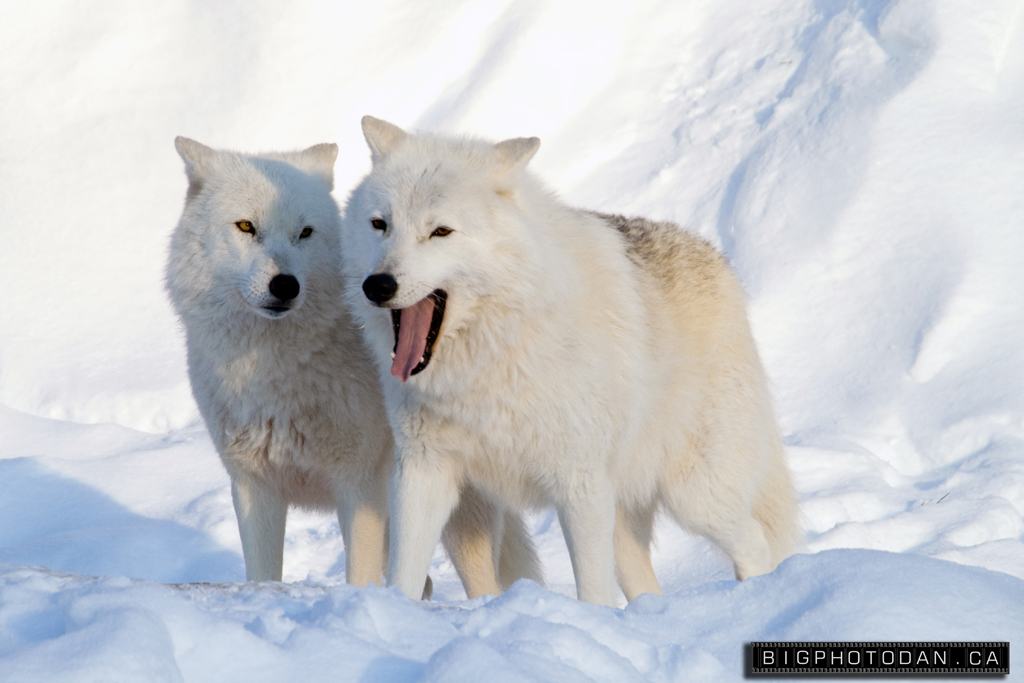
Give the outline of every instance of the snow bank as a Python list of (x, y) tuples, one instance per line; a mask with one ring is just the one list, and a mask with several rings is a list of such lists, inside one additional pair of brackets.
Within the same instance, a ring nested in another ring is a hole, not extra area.
[(585, 681), (722, 681), (741, 680), (745, 645), (756, 640), (903, 640), (909, 632), (921, 640), (1024, 638), (1024, 581), (1002, 574), (920, 557), (861, 550), (836, 550), (792, 557), (773, 574), (744, 582), (726, 581), (664, 597), (644, 595), (622, 611), (581, 603), (522, 580), (501, 597), (442, 604), (411, 602), (396, 590), (290, 584), (159, 584), (115, 578), (90, 578), (13, 566), (0, 573), (0, 663), (6, 681), (61, 680), (242, 681), (325, 680), (452, 681)]

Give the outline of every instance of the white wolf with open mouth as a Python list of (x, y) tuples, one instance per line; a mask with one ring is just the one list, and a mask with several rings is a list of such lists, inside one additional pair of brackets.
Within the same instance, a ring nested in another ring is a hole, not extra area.
[(535, 137), (494, 143), (408, 133), (387, 122), (364, 116), (363, 131), (372, 153), (372, 171), (352, 193), (343, 217), (347, 287), (382, 376), (385, 399), (397, 445), (391, 492), (391, 548), (388, 579), (410, 596), (418, 596), (434, 547), (466, 481), (513, 506), (555, 505), (568, 545), (580, 599), (614, 605), (616, 574), (628, 600), (643, 592), (660, 592), (649, 551), (655, 514), (663, 506), (681, 526), (712, 539), (731, 556), (739, 579), (765, 573), (790, 554), (799, 534), (796, 501), (766, 380), (747, 319), (744, 293), (723, 259), (708, 243), (669, 224), (595, 214), (562, 205), (523, 169), (540, 145)]
[[(346, 580), (357, 585), (381, 582), (387, 559), (387, 492), (395, 450), (375, 367), (343, 299), (338, 208), (331, 195), (336, 144), (318, 145), (299, 152), (250, 155), (215, 150), (180, 136), (175, 144), (185, 163), (189, 184), (184, 211), (171, 241), (166, 286), (187, 333), (188, 367), (194, 397), (230, 477), (248, 580), (280, 580), (287, 508), (336, 509), (345, 543)], [(539, 564), (522, 520), (514, 513), (500, 514), (500, 509), (469, 489), (447, 529), (444, 541), (469, 595), (493, 594), (522, 576), (540, 581)]]

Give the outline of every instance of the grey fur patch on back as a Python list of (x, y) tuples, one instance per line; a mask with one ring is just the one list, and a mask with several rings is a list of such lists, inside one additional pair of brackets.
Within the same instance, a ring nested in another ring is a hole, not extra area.
[(627, 256), (641, 269), (657, 279), (664, 286), (669, 287), (682, 281), (710, 283), (721, 270), (727, 267), (723, 257), (714, 246), (702, 238), (687, 231), (672, 223), (655, 221), (641, 217), (626, 217), (621, 215), (589, 212), (619, 231), (626, 240)]

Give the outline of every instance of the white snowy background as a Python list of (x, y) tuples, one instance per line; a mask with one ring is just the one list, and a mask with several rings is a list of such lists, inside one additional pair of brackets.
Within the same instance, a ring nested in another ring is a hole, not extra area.
[[(0, 12), (0, 513), (0, 681), (434, 681), (741, 680), (744, 644), (753, 640), (1006, 640), (1017, 655), (1024, 642), (1024, 0), (637, 0), (629, 3), (445, 0), (243, 2), (12, 0)], [(529, 518), (548, 578), (548, 589), (523, 582), (501, 598), (468, 601), (443, 553), (434, 558), (435, 601), (416, 604), (385, 588), (353, 589), (344, 584), (342, 545), (334, 518), (293, 513), (288, 522), (284, 584), (246, 585), (227, 478), (198, 417), (185, 376), (183, 336), (161, 287), (167, 246), (187, 185), (172, 139), (179, 133), (213, 146), (258, 152), (337, 141), (336, 194), (340, 201), (370, 165), (358, 121), (366, 112), (411, 128), (503, 137), (538, 135), (543, 144), (531, 167), (568, 202), (589, 208), (673, 220), (720, 245), (748, 289), (755, 333), (771, 378), (807, 529), (806, 547), (772, 574), (737, 584), (721, 551), (663, 522), (654, 562), (665, 592), (617, 610), (576, 603), (566, 548), (553, 513), (541, 510)], [(1008, 678), (1024, 680), (1019, 654)]]

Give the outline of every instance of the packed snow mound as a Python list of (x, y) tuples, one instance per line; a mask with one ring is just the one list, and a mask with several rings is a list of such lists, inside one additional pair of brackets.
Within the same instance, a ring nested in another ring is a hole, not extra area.
[(116, 578), (88, 578), (27, 567), (10, 567), (0, 572), (0, 621), (9, 625), (0, 640), (0, 659), (8, 682), (38, 680), (40, 661), (75, 663), (46, 669), (49, 681), (114, 680), (186, 681), (376, 680), (401, 681), (742, 681), (745, 646), (753, 641), (903, 641), (909, 632), (918, 640), (1012, 640), (1024, 638), (1024, 581), (1006, 575), (927, 558), (863, 550), (835, 550), (791, 557), (772, 574), (743, 582), (725, 581), (667, 596), (643, 595), (621, 611), (592, 605), (550, 592), (524, 579), (501, 597), (441, 604), (412, 602), (396, 590), (298, 584), (160, 584)]
[[(1024, 0), (708, 0), (591, 4), (505, 0), (425, 4), (396, 0), (361, 5), (302, 0), (281, 5), (50, 1), (6, 7), (0, 33), (6, 67), (0, 71), (0, 281), (7, 296), (0, 338), (0, 673), (4, 680), (278, 680), (294, 670), (311, 679), (463, 680), (480, 677), (729, 680), (741, 676), (742, 643), (755, 639), (996, 639), (1019, 649), (1024, 549), (1024, 308), (1020, 301), (1024, 230)], [(556, 514), (541, 509), (529, 518), (549, 588), (521, 585), (502, 598), (468, 603), (443, 552), (434, 558), (435, 604), (415, 605), (386, 590), (344, 587), (343, 543), (334, 519), (294, 511), (289, 519), (284, 562), (287, 586), (201, 586), (245, 577), (227, 477), (198, 417), (186, 377), (183, 336), (162, 288), (166, 251), (187, 187), (174, 136), (245, 151), (303, 148), (322, 141), (339, 143), (334, 192), (340, 201), (370, 165), (358, 120), (369, 113), (405, 127), (498, 138), (539, 135), (543, 143), (530, 168), (567, 201), (586, 208), (676, 221), (721, 247), (749, 292), (754, 332), (773, 385), (807, 531), (806, 550), (771, 575), (736, 585), (727, 557), (709, 543), (661, 522), (653, 562), (667, 596), (642, 598), (620, 612), (578, 604)]]

